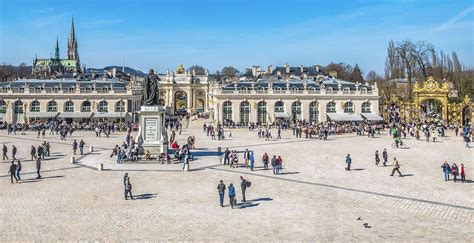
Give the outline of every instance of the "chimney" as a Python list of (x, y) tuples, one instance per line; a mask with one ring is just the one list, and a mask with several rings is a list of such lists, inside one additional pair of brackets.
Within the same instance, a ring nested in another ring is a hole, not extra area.
[(288, 74), (290, 73), (290, 68), (288, 63), (287, 63), (284, 65), (285, 69), (285, 73)]
[(304, 65), (300, 65), (300, 71), (303, 75), (304, 71)]
[(269, 65), (267, 69), (267, 73), (270, 75), (271, 75), (273, 70), (272, 69), (272, 65)]

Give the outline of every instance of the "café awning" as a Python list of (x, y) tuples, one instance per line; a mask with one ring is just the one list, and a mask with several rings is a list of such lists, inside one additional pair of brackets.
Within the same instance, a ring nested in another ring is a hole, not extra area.
[(126, 112), (97, 112), (95, 113), (94, 114), (94, 118), (120, 118), (125, 117), (129, 114)]
[(60, 112), (27, 112), (26, 115), (26, 117), (31, 118), (52, 118), (56, 117), (59, 113)]
[(360, 116), (354, 113), (327, 113), (329, 120), (334, 121), (363, 121), (363, 118)]
[(290, 118), (290, 115), (288, 113), (284, 112), (274, 112), (275, 119), (276, 118)]
[(89, 118), (94, 114), (91, 112), (63, 112), (58, 116), (61, 118)]
[(361, 114), (366, 120), (371, 121), (383, 121), (383, 118), (377, 114), (373, 113), (361, 113)]

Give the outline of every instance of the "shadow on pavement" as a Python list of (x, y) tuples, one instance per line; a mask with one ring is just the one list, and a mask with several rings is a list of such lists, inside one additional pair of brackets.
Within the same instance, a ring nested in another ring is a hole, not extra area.
[(150, 194), (152, 193), (148, 193), (144, 194), (136, 195), (133, 197), (138, 200), (143, 200), (155, 198), (157, 195), (156, 193)]

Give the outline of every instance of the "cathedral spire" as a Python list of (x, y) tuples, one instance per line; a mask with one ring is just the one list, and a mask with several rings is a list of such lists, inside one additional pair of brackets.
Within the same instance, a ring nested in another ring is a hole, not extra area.
[(69, 60), (78, 60), (77, 46), (77, 40), (75, 34), (74, 19), (72, 16), (70, 35), (68, 41), (67, 48), (68, 46), (68, 55), (67, 55)]
[(58, 60), (60, 59), (59, 47), (58, 36), (57, 39), (55, 50), (55, 59)]
[(74, 21), (74, 17), (72, 17), (71, 27), (69, 40), (74, 41), (76, 40), (75, 35)]

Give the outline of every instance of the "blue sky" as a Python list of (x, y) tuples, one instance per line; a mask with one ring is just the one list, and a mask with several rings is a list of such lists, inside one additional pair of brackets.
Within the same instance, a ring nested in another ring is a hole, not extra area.
[(446, 52), (456, 51), (461, 61), (470, 66), (474, 66), (474, 5), (472, 0), (441, 1), (437, 0), (424, 1), (410, 0), (353, 0), (311, 1), (307, 0), (263, 1), (248, 0), (152, 1), (137, 0), (93, 1), (89, 0), (69, 1), (0, 0), (0, 63), (4, 62), (17, 65), (22, 62), (30, 64), (36, 53), (40, 57), (49, 57), (54, 51), (55, 39), (59, 38), (61, 55), (65, 56), (67, 38), (69, 34), (71, 17), (74, 16), (81, 61), (89, 67), (102, 67), (108, 65), (126, 65), (145, 71), (152, 67), (161, 72), (173, 69), (182, 62), (186, 67), (198, 63), (213, 72), (227, 65), (233, 65), (242, 71), (253, 65), (265, 67), (270, 64), (277, 67), (287, 63), (294, 66), (316, 64), (325, 65), (331, 62), (357, 63), (366, 74), (371, 69), (383, 74), (388, 40), (425, 40)]

